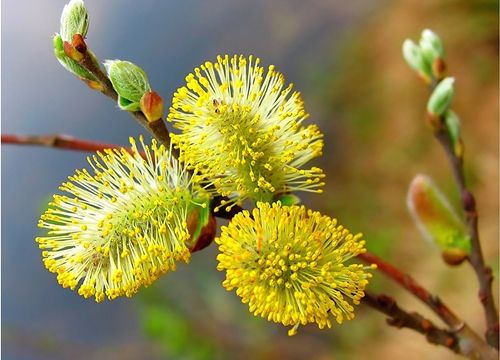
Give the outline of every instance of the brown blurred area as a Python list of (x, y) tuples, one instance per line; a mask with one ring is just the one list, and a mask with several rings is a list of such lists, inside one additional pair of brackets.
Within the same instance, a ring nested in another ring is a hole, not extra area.
[[(499, 136), (498, 29), (498, 1), (464, 1), (448, 0), (443, 1), (391, 1), (354, 34), (345, 39), (344, 51), (326, 80), (326, 101), (331, 104), (333, 122), (322, 124), (326, 134), (326, 154), (333, 154), (333, 163), (326, 171), (328, 175), (327, 189), (328, 204), (316, 200), (315, 206), (338, 217), (356, 231), (363, 231), (370, 249), (386, 258), (415, 277), (452, 307), (479, 332), (484, 331), (484, 317), (478, 301), (476, 278), (467, 263), (451, 269), (441, 261), (438, 250), (422, 239), (406, 211), (405, 201), (407, 185), (418, 172), (430, 175), (459, 209), (459, 198), (445, 154), (433, 137), (425, 121), (425, 108), (429, 90), (409, 69), (402, 59), (400, 46), (407, 36), (418, 42), (421, 30), (428, 27), (440, 35), (445, 44), (449, 74), (456, 77), (456, 95), (451, 107), (460, 115), (465, 146), (465, 168), (468, 181), (477, 197), (480, 217), (480, 234), (486, 262), (494, 268), (494, 294), (498, 295), (498, 255), (499, 215), (498, 198)], [(385, 327), (381, 316), (362, 311), (357, 322), (367, 324), (374, 332), (362, 340), (363, 346), (351, 348), (345, 358), (353, 359), (360, 358), (453, 359), (457, 356), (426, 343), (422, 337), (409, 331)], [(373, 290), (393, 294), (406, 309), (417, 310), (434, 319), (432, 314), (409, 295), (393, 286), (376, 274)]]

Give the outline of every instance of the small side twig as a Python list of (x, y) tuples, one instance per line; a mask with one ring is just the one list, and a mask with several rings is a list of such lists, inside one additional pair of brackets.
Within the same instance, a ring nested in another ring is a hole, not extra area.
[[(100, 86), (99, 87), (99, 91), (116, 102), (118, 98), (118, 96), (106, 74), (104, 72), (94, 58), (90, 53), (83, 38), (77, 34), (74, 42), (78, 44), (74, 48), (83, 56), (79, 62), (86, 70), (93, 74)], [(142, 111), (136, 111), (134, 112), (128, 112), (131, 116), (160, 142), (164, 144), (168, 149), (170, 145), (170, 137), (169, 132), (163, 119), (159, 119), (149, 123)]]
[(457, 353), (460, 351), (458, 339), (454, 333), (437, 327), (434, 323), (415, 312), (409, 313), (399, 307), (395, 300), (391, 297), (383, 294), (379, 295), (371, 294), (370, 292), (366, 292), (361, 302), (388, 316), (387, 324), (398, 328), (409, 328), (423, 334), (430, 343), (446, 347)]
[(375, 295), (365, 291), (365, 297), (361, 300), (365, 304), (376, 310), (388, 315), (387, 324), (399, 328), (408, 328), (423, 334), (430, 343), (443, 346), (455, 352), (471, 359), (492, 360), (498, 359), (498, 352), (490, 346), (469, 328), (465, 327), (455, 331), (442, 329), (436, 326), (433, 322), (414, 312), (410, 313), (402, 309), (391, 296), (383, 295)]
[(404, 273), (397, 268), (375, 255), (369, 252), (365, 252), (357, 256), (359, 259), (368, 264), (376, 264), (379, 271), (400, 285), (423, 302), (445, 323), (453, 330), (461, 329), (464, 325), (464, 322), (455, 315), (440, 299), (440, 298), (430, 293), (421, 285), (409, 275)]
[(409, 275), (404, 273), (375, 255), (368, 252), (357, 255), (357, 258), (369, 264), (376, 264), (379, 271), (400, 285), (427, 305), (449, 328), (449, 332), (453, 333), (460, 339), (459, 344), (460, 349), (459, 352), (468, 356), (474, 359), (497, 359), (499, 354), (496, 350), (492, 348), (466, 323), (456, 315), (442, 302), (440, 298), (432, 294)]

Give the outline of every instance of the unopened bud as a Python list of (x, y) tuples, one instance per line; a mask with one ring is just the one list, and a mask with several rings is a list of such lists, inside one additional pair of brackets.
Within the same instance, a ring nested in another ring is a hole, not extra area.
[(136, 111), (140, 110), (140, 100), (145, 93), (151, 90), (146, 74), (141, 68), (131, 62), (118, 60), (106, 60), (104, 63), (109, 78), (113, 86), (119, 97), (118, 102), (119, 107), (123, 110), (130, 111)]
[(447, 264), (451, 266), (455, 266), (459, 265), (467, 259), (469, 255), (467, 252), (461, 249), (457, 248), (452, 248), (443, 250), (441, 255), (443, 259)]
[(208, 200), (204, 206), (198, 206), (189, 213), (187, 220), (187, 225), (191, 238), (186, 244), (189, 248), (191, 252), (196, 252), (210, 245), (214, 239), (216, 234), (216, 221), (210, 209)]
[(89, 18), (87, 10), (82, 0), (71, 0), (68, 4), (64, 6), (61, 16), (60, 23), (60, 31), (61, 37), (63, 41), (71, 42), (74, 34), (79, 34), (83, 37), (85, 37), (87, 33), (89, 25)]
[(466, 225), (462, 221), (444, 196), (434, 183), (431, 178), (423, 175), (417, 175), (410, 184), (407, 201), (409, 210), (417, 225), (424, 237), (435, 244), (441, 249), (443, 256), (447, 256), (450, 263), (453, 254), (457, 255), (463, 252), (467, 255), (470, 253), (471, 244)]
[(402, 49), (402, 53), (405, 60), (411, 68), (417, 72), (425, 81), (429, 83), (431, 79), (431, 75), (432, 71), (430, 64), (426, 63), (422, 51), (419, 46), (409, 39), (406, 39), (403, 43)]
[(442, 116), (448, 110), (454, 94), (454, 77), (448, 77), (443, 80), (437, 85), (429, 99), (427, 106), (427, 111), (431, 114), (437, 116)]
[(426, 60), (431, 64), (433, 64), (435, 59), (439, 58), (444, 59), (444, 50), (442, 42), (440, 38), (432, 31), (426, 28), (422, 33), (419, 45)]
[(164, 110), (164, 106), (163, 101), (159, 94), (154, 91), (147, 91), (142, 97), (140, 101), (140, 106), (141, 110), (144, 114), (149, 122), (151, 122), (160, 119), (163, 115)]

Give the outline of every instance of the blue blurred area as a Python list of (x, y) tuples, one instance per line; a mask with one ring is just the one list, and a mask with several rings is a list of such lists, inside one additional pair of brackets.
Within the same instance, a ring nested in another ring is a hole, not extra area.
[[(196, 66), (221, 54), (244, 53), (261, 57), (264, 65), (274, 64), (302, 93), (313, 119), (321, 124), (325, 111), (311, 95), (315, 78), (329, 63), (343, 33), (371, 10), (367, 1), (360, 4), (339, 1), (266, 1), (196, 0), (174, 1), (88, 1), (87, 5), (92, 19), (87, 42), (100, 60), (118, 58), (133, 61), (145, 69), (154, 88), (165, 97), (167, 105), (174, 90), (183, 84), (185, 76)], [(2, 355), (7, 359), (122, 359), (153, 358), (157, 356), (140, 331), (134, 300), (123, 299), (97, 304), (59, 286), (54, 276), (44, 269), (39, 251), (33, 239), (38, 235), (37, 220), (47, 201), (66, 177), (86, 164), (85, 153), (30, 147), (2, 146)], [(51, 37), (58, 30), (60, 13), (66, 1), (42, 0), (17, 1), (3, 0), (2, 8), (2, 133), (39, 134), (64, 133), (81, 138), (127, 145), (129, 136), (145, 132), (126, 113), (120, 112), (110, 100), (89, 89), (61, 67), (53, 55)]]

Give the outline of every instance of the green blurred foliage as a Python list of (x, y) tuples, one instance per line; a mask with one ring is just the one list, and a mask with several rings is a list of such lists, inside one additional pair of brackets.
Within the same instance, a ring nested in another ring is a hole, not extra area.
[(193, 328), (179, 312), (165, 304), (148, 304), (142, 311), (141, 317), (144, 330), (147, 335), (160, 344), (163, 354), (167, 357), (174, 357), (178, 359), (194, 360), (214, 358), (222, 358), (217, 355), (217, 349), (210, 339), (205, 339), (196, 332), (196, 328)]

